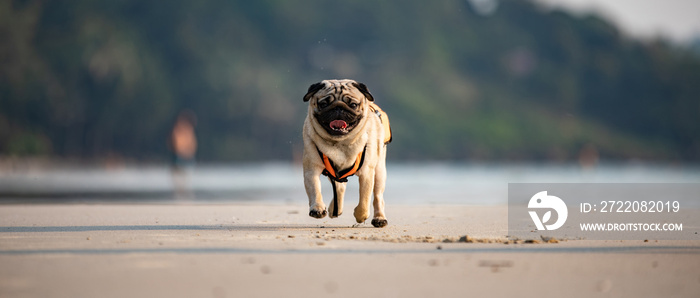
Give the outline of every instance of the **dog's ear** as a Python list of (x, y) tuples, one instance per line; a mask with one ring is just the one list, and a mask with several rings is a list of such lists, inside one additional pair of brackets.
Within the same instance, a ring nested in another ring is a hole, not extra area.
[(365, 84), (357, 82), (352, 83), (352, 85), (360, 91), (368, 100), (373, 102), (374, 100), (373, 96), (372, 96), (367, 87)]
[(318, 91), (325, 87), (325, 84), (321, 82), (320, 82), (312, 84), (310, 87), (309, 87), (307, 92), (303, 99), (304, 102), (308, 102), (313, 95)]

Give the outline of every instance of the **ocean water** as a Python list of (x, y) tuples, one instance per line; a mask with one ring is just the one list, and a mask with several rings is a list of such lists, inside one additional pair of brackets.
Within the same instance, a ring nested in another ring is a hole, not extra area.
[[(307, 199), (303, 184), (301, 165), (279, 162), (254, 164), (200, 164), (180, 172), (175, 172), (165, 165), (127, 166), (114, 169), (95, 167), (60, 167), (6, 171), (0, 172), (0, 203), (43, 202), (157, 202), (165, 203), (186, 201), (207, 203), (250, 202), (306, 204)], [(635, 163), (617, 164), (605, 164), (590, 168), (582, 168), (576, 164), (499, 164), (431, 162), (427, 163), (389, 163), (385, 198), (386, 204), (449, 204), (494, 205), (507, 203), (508, 183), (700, 183), (700, 167), (691, 166), (652, 165)], [(350, 177), (346, 193), (346, 203), (355, 204), (359, 191), (357, 177)], [(324, 197), (327, 204), (332, 197), (330, 184), (325, 177), (321, 177)]]

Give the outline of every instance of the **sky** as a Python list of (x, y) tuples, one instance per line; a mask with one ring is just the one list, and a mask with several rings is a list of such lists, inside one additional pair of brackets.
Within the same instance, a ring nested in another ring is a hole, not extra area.
[(569, 9), (574, 12), (583, 13), (594, 11), (604, 16), (620, 27), (622, 31), (636, 37), (651, 38), (661, 35), (675, 42), (685, 44), (695, 39), (700, 39), (700, 0), (534, 0), (547, 5)]

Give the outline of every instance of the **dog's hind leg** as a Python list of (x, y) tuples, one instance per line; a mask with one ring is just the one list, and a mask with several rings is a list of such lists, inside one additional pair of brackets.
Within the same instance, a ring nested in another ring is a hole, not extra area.
[[(329, 217), (333, 218), (337, 217), (341, 215), (343, 211), (343, 206), (344, 196), (346, 188), (347, 183), (336, 182), (330, 179), (329, 179), (331, 184), (334, 189), (334, 193), (335, 199), (332, 199), (330, 204), (328, 208)], [(336, 204), (336, 199), (337, 201), (337, 207)]]

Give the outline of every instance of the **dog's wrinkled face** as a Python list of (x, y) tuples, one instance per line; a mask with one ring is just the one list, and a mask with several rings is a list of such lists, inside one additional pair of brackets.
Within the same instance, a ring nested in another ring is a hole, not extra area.
[(341, 136), (350, 133), (362, 120), (364, 113), (366, 102), (374, 100), (372, 96), (365, 85), (352, 80), (325, 80), (310, 86), (307, 93), (304, 97), (304, 102), (309, 101), (312, 109), (313, 115), (316, 120), (321, 127), (332, 136)]

